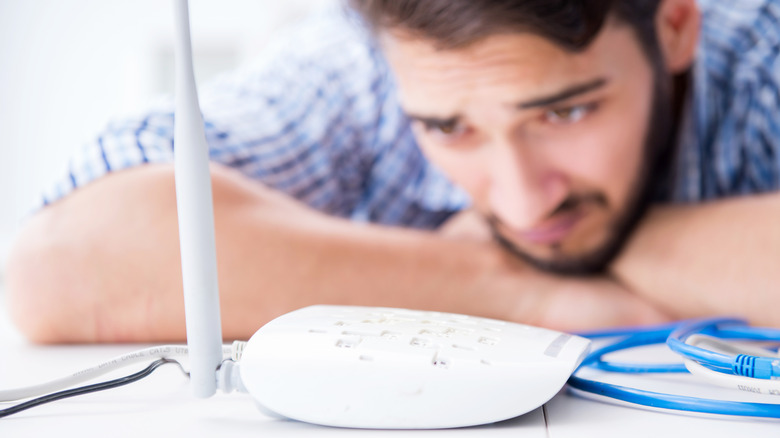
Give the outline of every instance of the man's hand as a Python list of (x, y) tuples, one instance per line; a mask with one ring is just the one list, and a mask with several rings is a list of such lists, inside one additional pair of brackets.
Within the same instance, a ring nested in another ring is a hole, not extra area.
[(703, 204), (662, 206), (654, 207), (643, 221), (611, 268), (612, 272), (633, 290), (670, 312), (676, 319), (709, 316), (732, 316), (745, 318), (758, 325), (780, 327), (780, 221), (780, 192), (714, 201)]
[(482, 216), (474, 210), (463, 210), (451, 218), (442, 226), (438, 230), (438, 234), (445, 237), (455, 239), (461, 239), (484, 242), (492, 242), (492, 234), (488, 225)]
[(448, 238), (481, 242), (492, 247), (500, 259), (498, 265), (502, 267), (490, 280), (495, 284), (485, 286), (487, 295), (494, 293), (505, 294), (496, 301), (506, 303), (507, 319), (567, 331), (575, 331), (610, 326), (623, 326), (667, 322), (670, 318), (649, 301), (631, 292), (619, 282), (609, 276), (589, 277), (564, 277), (538, 271), (524, 263), (495, 244), (489, 228), (484, 219), (473, 210), (467, 210), (455, 216), (440, 229), (440, 234)]

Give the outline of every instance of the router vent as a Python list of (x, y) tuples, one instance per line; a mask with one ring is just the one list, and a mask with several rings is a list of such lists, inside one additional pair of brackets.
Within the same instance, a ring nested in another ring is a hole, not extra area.
[[(485, 366), (491, 366), (494, 362), (485, 358), (492, 357), (491, 350), (502, 342), (501, 334), (505, 323), (498, 321), (458, 315), (447, 315), (443, 318), (439, 318), (436, 312), (389, 311), (363, 313), (362, 312), (330, 314), (326, 316), (335, 320), (331, 329), (311, 328), (307, 332), (328, 338), (332, 338), (333, 346), (338, 349), (351, 350), (356, 360), (369, 364), (387, 360), (394, 360), (413, 352), (415, 358), (425, 358), (433, 366), (443, 370), (450, 369), (461, 361), (467, 361)], [(387, 351), (397, 351), (397, 357), (389, 356)], [(378, 354), (378, 349), (384, 353)]]

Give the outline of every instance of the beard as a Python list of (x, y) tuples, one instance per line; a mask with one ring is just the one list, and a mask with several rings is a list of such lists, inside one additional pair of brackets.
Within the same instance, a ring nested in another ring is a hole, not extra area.
[[(643, 144), (642, 164), (635, 180), (626, 206), (616, 219), (610, 222), (605, 241), (595, 249), (577, 256), (565, 256), (560, 254), (560, 249), (555, 246), (551, 248), (555, 254), (552, 258), (546, 259), (536, 257), (525, 251), (501, 233), (502, 223), (495, 215), (488, 215), (486, 219), (495, 240), (505, 249), (530, 265), (540, 270), (561, 275), (582, 276), (602, 274), (620, 252), (648, 209), (656, 192), (656, 179), (666, 174), (674, 130), (672, 93), (669, 81), (665, 81), (662, 73), (656, 70), (654, 85), (652, 107), (648, 122), (648, 128)], [(565, 200), (551, 213), (550, 217), (579, 210), (586, 205), (608, 208), (607, 197), (600, 193), (572, 195)]]

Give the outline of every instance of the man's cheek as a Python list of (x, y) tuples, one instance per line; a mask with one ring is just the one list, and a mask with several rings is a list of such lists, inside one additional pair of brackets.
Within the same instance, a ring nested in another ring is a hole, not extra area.
[(598, 146), (583, 144), (581, 148), (590, 152), (581, 154), (575, 153), (569, 155), (567, 160), (563, 161), (561, 165), (566, 173), (579, 185), (600, 191), (612, 208), (625, 203), (636, 183), (640, 168), (640, 161), (642, 146), (639, 137), (632, 139), (633, 143), (627, 143), (626, 139), (612, 136), (614, 138), (604, 137)]
[(486, 174), (478, 160), (471, 159), (468, 155), (461, 152), (449, 150), (441, 146), (432, 146), (430, 141), (421, 140), (418, 136), (418, 141), (423, 152), (427, 159), (447, 176), (449, 180), (462, 188), (475, 200), (483, 197), (482, 191), (484, 192), (489, 181)]

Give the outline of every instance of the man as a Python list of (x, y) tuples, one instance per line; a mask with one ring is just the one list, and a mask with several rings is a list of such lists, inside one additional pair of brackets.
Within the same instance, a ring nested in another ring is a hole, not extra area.
[[(780, 3), (775, 0), (728, 2), (683, 0), (597, 1), (351, 0), (352, 7), (370, 29), (371, 39), (354, 23), (337, 20), (315, 23), (266, 55), (258, 67), (204, 91), (203, 106), (211, 152), (224, 337), (245, 338), (273, 316), (313, 303), (367, 304), (461, 312), (571, 330), (719, 314), (743, 316), (758, 324), (779, 326), (780, 242), (780, 112)], [(167, 108), (110, 127), (85, 153), (20, 236), (9, 263), (9, 304), (16, 323), (27, 336), (38, 342), (151, 341), (183, 338), (184, 332), (171, 153), (172, 117)]]

